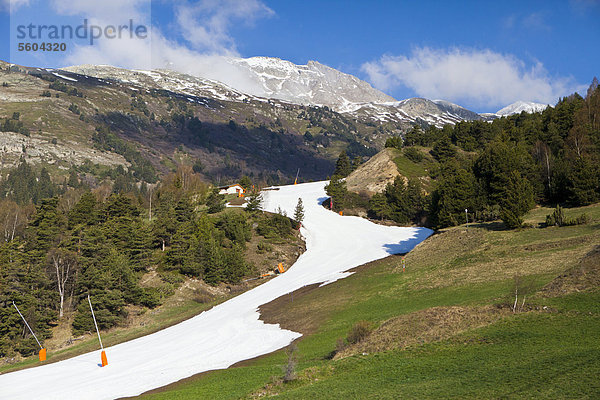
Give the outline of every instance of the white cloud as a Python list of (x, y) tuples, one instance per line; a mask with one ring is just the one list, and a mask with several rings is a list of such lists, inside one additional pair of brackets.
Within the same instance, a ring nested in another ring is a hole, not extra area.
[(362, 71), (366, 73), (372, 84), (379, 89), (389, 91), (395, 88), (404, 87), (411, 89), (419, 96), (436, 99), (444, 99), (474, 107), (494, 107), (503, 106), (519, 100), (553, 104), (561, 97), (585, 87), (576, 83), (572, 77), (550, 77), (548, 72), (541, 63), (536, 62), (529, 66), (514, 56), (497, 53), (490, 50), (458, 49), (433, 49), (425, 47), (414, 49), (409, 56), (394, 56), (386, 55), (377, 60), (363, 64)]
[[(246, 70), (228, 61), (228, 57), (239, 55), (235, 43), (229, 32), (233, 23), (253, 24), (259, 18), (272, 15), (273, 11), (257, 0), (203, 0), (193, 4), (186, 2), (175, 5), (176, 25), (185, 41), (177, 42), (171, 38), (175, 32), (171, 31), (168, 39), (158, 28), (153, 28), (149, 40), (100, 40), (93, 46), (76, 47), (72, 53), (64, 60), (65, 66), (84, 64), (106, 64), (125, 68), (140, 69), (165, 68), (192, 75), (224, 82), (240, 90), (251, 93), (259, 93), (261, 89), (251, 77)], [(87, 12), (91, 12), (94, 6), (89, 0), (90, 8), (86, 8)]]
[(544, 14), (540, 12), (534, 12), (524, 17), (522, 22), (524, 27), (535, 30), (550, 31), (551, 27), (546, 23), (546, 19)]
[(234, 23), (253, 24), (257, 19), (273, 15), (275, 13), (259, 0), (201, 0), (194, 4), (184, 3), (177, 5), (175, 9), (177, 23), (185, 40), (196, 50), (206, 54), (233, 55), (238, 54), (234, 39), (229, 34), (230, 27)]
[(518, 16), (514, 14), (508, 16), (502, 19), (502, 25), (504, 29), (511, 30), (517, 28), (523, 28), (529, 30), (547, 31), (551, 31), (552, 27), (546, 22), (547, 12), (534, 12), (524, 16)]
[(126, 68), (147, 70), (152, 69), (168, 69), (191, 75), (223, 82), (243, 92), (259, 94), (264, 90), (249, 74), (247, 70), (229, 61), (229, 56), (203, 54), (168, 39), (163, 36), (158, 30), (154, 29), (151, 41), (141, 41), (137, 39), (112, 41), (102, 40), (97, 45), (77, 47), (74, 52), (64, 59), (65, 66), (85, 64), (104, 65), (109, 65)]
[(18, 8), (29, 5), (29, 0), (0, 0), (0, 12), (15, 12)]
[(76, 16), (80, 15), (87, 18), (113, 23), (119, 23), (123, 20), (127, 20), (132, 19), (136, 21), (145, 20), (149, 18), (151, 6), (151, 0), (75, 0), (52, 0), (51, 3), (57, 13), (63, 15)]

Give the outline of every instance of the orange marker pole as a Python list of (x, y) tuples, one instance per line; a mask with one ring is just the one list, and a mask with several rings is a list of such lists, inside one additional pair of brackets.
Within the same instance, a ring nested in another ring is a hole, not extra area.
[(95, 316), (91, 302), (89, 294), (88, 295), (88, 300), (90, 307), (92, 315), (97, 332), (101, 348), (101, 366), (103, 367), (107, 365), (108, 365), (106, 353), (105, 353), (101, 339)]
[(21, 317), (33, 336), (40, 347), (39, 357), (39, 361), (45, 361), (46, 359), (46, 349), (42, 347), (37, 337), (18, 308), (14, 302), (15, 301), (12, 301), (13, 305)]

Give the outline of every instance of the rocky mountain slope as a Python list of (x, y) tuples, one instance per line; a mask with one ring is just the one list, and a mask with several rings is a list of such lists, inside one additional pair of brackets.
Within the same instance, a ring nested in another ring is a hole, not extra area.
[(433, 101), (421, 98), (412, 98), (401, 101), (384, 103), (365, 103), (360, 105), (355, 109), (351, 110), (350, 114), (363, 119), (373, 119), (382, 122), (388, 122), (411, 125), (415, 124), (424, 125), (433, 125), (440, 127), (446, 124), (453, 124), (465, 120), (477, 120), (482, 119), (480, 115), (450, 102), (439, 100)]
[(262, 57), (244, 58), (222, 58), (229, 67), (233, 68), (229, 74), (222, 74), (218, 71), (204, 70), (202, 78), (167, 70), (133, 71), (106, 66), (81, 65), (64, 68), (64, 70), (80, 74), (163, 89), (198, 96), (206, 96), (229, 101), (246, 101), (250, 99), (276, 99), (291, 104), (327, 107), (335, 111), (364, 121), (387, 122), (397, 124), (403, 129), (415, 124), (427, 125), (432, 124), (440, 127), (446, 124), (454, 124), (462, 120), (471, 120), (482, 119), (478, 114), (452, 103), (446, 101), (415, 98), (399, 101), (374, 88), (370, 84), (355, 77), (311, 60), (305, 65), (298, 65), (276, 58)]
[(305, 65), (297, 65), (290, 62), (276, 58), (262, 57), (255, 57), (244, 59), (230, 59), (231, 63), (245, 70), (262, 90), (251, 94), (262, 97), (274, 98), (294, 103), (327, 106), (339, 112), (345, 112), (354, 108), (357, 103), (378, 103), (394, 101), (394, 99), (380, 91), (373, 88), (370, 84), (355, 77), (314, 61), (310, 61)]
[(373, 126), (323, 107), (305, 106), (247, 95), (219, 83), (167, 71), (130, 71), (107, 67), (82, 66), (79, 74), (72, 71), (29, 68), (0, 63), (0, 141), (3, 145), (1, 169), (6, 171), (24, 160), (32, 164), (49, 168), (52, 175), (68, 176), (70, 169), (76, 168), (80, 174), (94, 174), (98, 179), (115, 174), (111, 171), (119, 165), (126, 170), (136, 170), (135, 178), (143, 180), (173, 170), (179, 166), (193, 167), (214, 182), (227, 182), (248, 174), (257, 181), (271, 183), (287, 182), (295, 176), (297, 169), (301, 169), (301, 179), (322, 179), (330, 174), (336, 157), (343, 148), (354, 156), (371, 156), (395, 127), (386, 128), (383, 135), (373, 139)]

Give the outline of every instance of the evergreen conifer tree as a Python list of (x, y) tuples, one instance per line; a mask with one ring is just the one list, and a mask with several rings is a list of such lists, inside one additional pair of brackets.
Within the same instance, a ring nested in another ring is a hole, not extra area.
[(303, 203), (301, 198), (298, 198), (298, 201), (295, 209), (294, 216), (294, 220), (299, 223), (303, 223), (302, 222), (304, 218), (304, 208)]

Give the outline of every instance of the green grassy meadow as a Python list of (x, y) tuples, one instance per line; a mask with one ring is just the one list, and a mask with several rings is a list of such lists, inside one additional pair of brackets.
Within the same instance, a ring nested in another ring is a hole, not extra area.
[[(504, 231), (494, 223), (450, 228), (433, 236), (406, 256), (406, 273), (400, 269), (400, 256), (393, 256), (361, 268), (352, 276), (321, 288), (308, 290), (276, 300), (276, 307), (265, 306), (263, 319), (306, 334), (297, 341), (297, 379), (283, 384), (283, 369), (289, 360), (284, 350), (242, 363), (226, 370), (208, 372), (144, 395), (142, 399), (232, 399), (271, 396), (284, 399), (449, 398), (599, 398), (600, 392), (600, 290), (594, 286), (574, 290), (566, 283), (560, 284), (561, 291), (548, 292), (545, 286), (568, 270), (578, 272), (581, 260), (600, 243), (600, 205), (566, 211), (567, 215), (587, 212), (594, 220), (588, 225)], [(357, 353), (351, 345), (343, 351), (344, 357), (334, 357), (338, 340), (345, 337), (353, 325), (363, 319), (376, 327)], [(518, 313), (510, 310), (514, 299), (515, 277), (527, 283), (526, 301)], [(382, 336), (383, 328), (400, 318), (400, 332), (394, 340)], [(541, 223), (551, 209), (535, 209), (526, 218), (529, 222)], [(597, 256), (589, 262), (593, 275), (600, 260)], [(469, 314), (458, 323), (448, 316)], [(379, 346), (376, 351), (369, 351), (370, 345)]]

